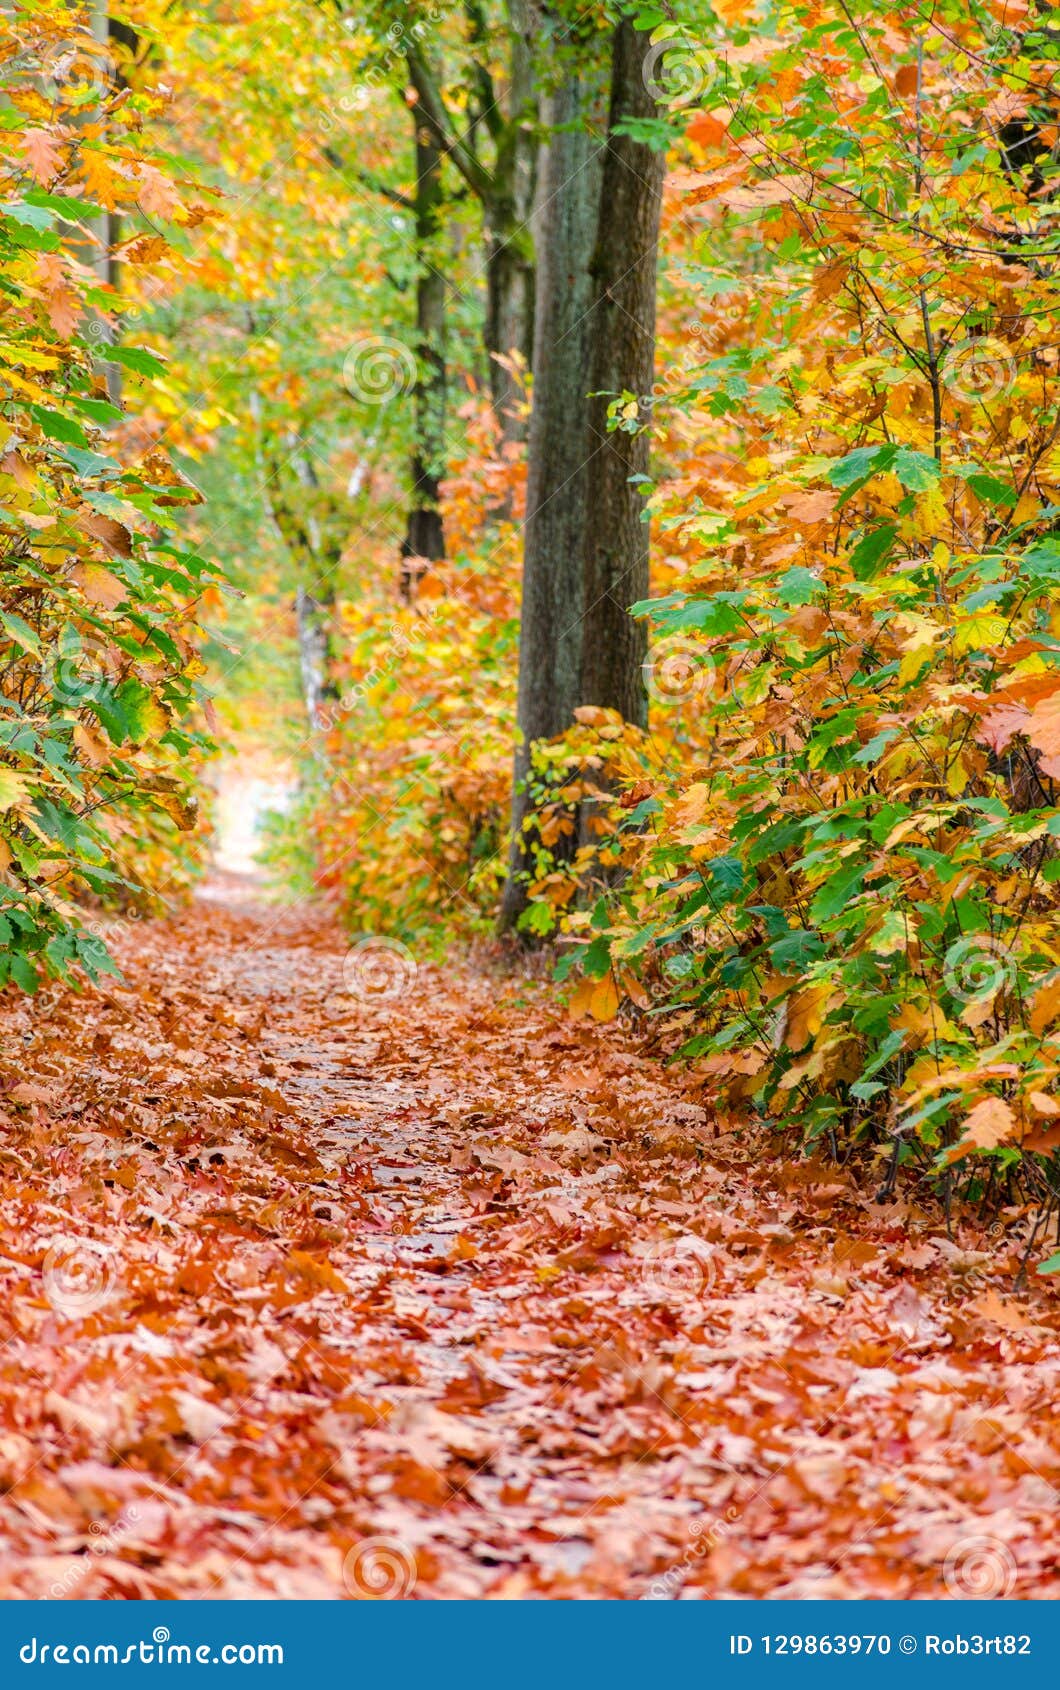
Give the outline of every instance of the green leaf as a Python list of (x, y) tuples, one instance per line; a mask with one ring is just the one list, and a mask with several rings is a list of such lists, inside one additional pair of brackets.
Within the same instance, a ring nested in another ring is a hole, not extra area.
[(811, 918), (817, 922), (827, 921), (843, 912), (861, 888), (866, 870), (864, 863), (856, 861), (834, 874), (816, 894), (810, 906)]
[(17, 613), (0, 611), (0, 625), (13, 641), (24, 650), (36, 656), (41, 657), (41, 647), (38, 635)]
[(611, 968), (611, 947), (609, 938), (600, 935), (581, 954), (582, 969), (588, 977), (594, 979), (601, 979), (609, 973)]
[(855, 578), (860, 581), (867, 581), (875, 575), (880, 564), (888, 555), (895, 541), (897, 530), (895, 523), (887, 523), (865, 534), (850, 553), (849, 562)]
[(975, 473), (967, 477), (967, 484), (977, 497), (993, 505), (1012, 509), (1017, 505), (1019, 496), (1017, 490), (1009, 484), (1001, 481), (996, 477), (985, 473)]
[(52, 216), (43, 208), (19, 202), (11, 202), (0, 205), (0, 215), (40, 231), (49, 229), (53, 222)]
[(905, 448), (899, 448), (895, 455), (893, 466), (894, 472), (905, 487), (914, 492), (926, 491), (938, 484), (941, 473), (940, 467), (934, 457)]
[(804, 566), (791, 566), (777, 584), (777, 596), (782, 604), (796, 606), (810, 603), (813, 598), (824, 590), (824, 585), (818, 576)]
[(137, 374), (147, 377), (158, 377), (165, 373), (165, 362), (156, 354), (144, 348), (120, 345), (114, 345), (107, 349), (107, 359), (112, 362), (116, 362)]
[(123, 410), (107, 401), (75, 395), (70, 395), (70, 402), (76, 409), (84, 414), (93, 422), (104, 425), (121, 421), (123, 416)]
[(112, 477), (121, 473), (121, 467), (115, 460), (92, 451), (83, 450), (72, 444), (64, 446), (62, 455), (80, 475), (87, 477), (104, 476)]
[(87, 449), (89, 444), (82, 428), (76, 421), (55, 411), (36, 404), (31, 404), (28, 408), (48, 438), (68, 446)]
[(10, 970), (11, 977), (21, 989), (31, 995), (36, 993), (40, 984), (40, 978), (37, 971), (25, 955), (17, 952), (11, 959)]
[(661, 629), (667, 633), (695, 629), (709, 638), (746, 630), (746, 624), (738, 609), (745, 604), (748, 595), (741, 591), (723, 591), (710, 597), (692, 598), (661, 613), (657, 607), (653, 614)]
[(1034, 579), (1050, 581), (1060, 578), (1060, 540), (1051, 536), (1045, 538), (1028, 548), (1020, 560), (1021, 573), (1030, 575)]
[(852, 491), (864, 484), (874, 475), (888, 470), (895, 459), (897, 448), (889, 444), (873, 447), (857, 448), (833, 464), (828, 471), (827, 479), (834, 487)]
[(854, 756), (853, 761), (860, 764), (869, 764), (878, 760), (884, 751), (900, 730), (896, 727), (890, 727), (880, 731), (864, 746)]
[(1056, 1252), (1051, 1256), (1037, 1266), (1035, 1271), (1039, 1275), (1048, 1275), (1053, 1273), (1060, 1272), (1060, 1252)]
[(38, 187), (31, 187), (25, 191), (25, 199), (30, 207), (43, 209), (56, 213), (66, 221), (90, 220), (99, 215), (102, 208), (94, 203), (83, 199), (49, 193), (45, 190)]

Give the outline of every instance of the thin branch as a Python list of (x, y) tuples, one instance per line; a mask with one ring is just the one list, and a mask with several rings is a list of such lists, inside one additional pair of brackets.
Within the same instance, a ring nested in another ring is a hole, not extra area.
[(415, 211), (415, 203), (412, 198), (391, 187), (380, 179), (373, 173), (361, 167), (347, 164), (336, 150), (326, 145), (323, 149), (325, 159), (340, 175), (349, 176), (393, 204), (410, 213)]
[(496, 186), (494, 178), (454, 129), (439, 89), (417, 47), (410, 40), (406, 47), (406, 59), (411, 83), (418, 97), (416, 108), (440, 149), (451, 159), (474, 193), (485, 202), (491, 198)]

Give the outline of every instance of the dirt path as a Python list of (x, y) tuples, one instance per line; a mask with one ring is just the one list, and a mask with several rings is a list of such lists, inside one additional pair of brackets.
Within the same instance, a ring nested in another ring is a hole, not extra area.
[(571, 1025), (542, 989), (355, 952), (320, 915), (257, 907), (230, 881), (173, 924), (130, 924), (113, 935), (127, 978), (103, 993), (0, 999), (0, 1596), (856, 1596), (1054, 1594), (1059, 1480), (1056, 1302), (1048, 1286), (1015, 1296), (1006, 1234), (945, 1236), (933, 1214), (869, 1203), (830, 1166), (767, 1159), (718, 1123), (624, 1033)]

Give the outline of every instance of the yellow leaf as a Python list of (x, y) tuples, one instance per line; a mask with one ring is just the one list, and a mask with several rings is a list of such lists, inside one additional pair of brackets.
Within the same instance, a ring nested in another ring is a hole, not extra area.
[(8, 768), (0, 767), (0, 813), (15, 808), (26, 801), (29, 795), (25, 777)]
[(287, 1256), (287, 1264), (309, 1283), (323, 1289), (349, 1294), (350, 1287), (326, 1259), (317, 1257), (306, 1251), (293, 1248)]
[(969, 772), (962, 758), (958, 756), (951, 761), (946, 771), (946, 788), (950, 795), (956, 797), (961, 795), (965, 790), (969, 781)]
[(587, 1016), (597, 1022), (603, 1023), (614, 1019), (619, 1007), (619, 994), (610, 973), (601, 980), (582, 979), (570, 1000), (569, 1013), (572, 1020), (582, 1020)]
[(791, 1050), (802, 1050), (822, 1028), (827, 996), (827, 988), (818, 984), (803, 987), (788, 1000), (783, 1031), (783, 1041)]
[(702, 821), (710, 803), (710, 787), (704, 783), (695, 783), (682, 794), (674, 806), (672, 814), (674, 827), (680, 829), (695, 825)]
[(1004, 617), (987, 612), (970, 616), (958, 622), (953, 641), (955, 651), (961, 653), (986, 648), (1000, 643), (1009, 625)]

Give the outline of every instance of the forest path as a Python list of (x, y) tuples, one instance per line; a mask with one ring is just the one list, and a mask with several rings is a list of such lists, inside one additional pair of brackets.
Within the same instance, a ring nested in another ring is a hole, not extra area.
[(942, 1232), (937, 1215), (869, 1201), (834, 1167), (767, 1156), (718, 1122), (623, 1030), (572, 1024), (541, 987), (354, 952), (320, 909), (266, 907), (230, 879), (170, 923), (122, 923), (111, 934), (126, 977), (96, 993), (0, 999), (0, 1596), (857, 1596), (1055, 1594), (1060, 1421), (1055, 1301), (1049, 1286), (1015, 1298), (1004, 1238)]

